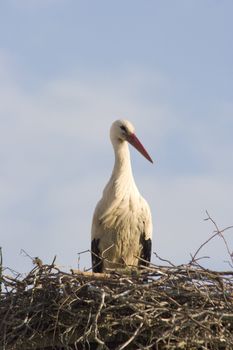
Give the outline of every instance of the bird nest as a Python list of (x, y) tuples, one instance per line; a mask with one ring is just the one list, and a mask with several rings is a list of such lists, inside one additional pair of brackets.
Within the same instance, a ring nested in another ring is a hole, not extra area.
[(68, 273), (62, 271), (55, 265), (44, 265), (39, 264), (24, 278), (20, 278), (3, 275), (1, 285), (2, 289), (0, 303), (0, 349), (97, 349), (163, 349), (233, 349), (233, 272), (217, 272), (204, 269), (193, 264), (178, 266), (158, 266), (152, 265), (145, 270), (125, 273), (95, 274), (90, 272), (72, 271)]
[[(213, 220), (208, 216), (207, 220), (211, 220), (214, 225), (215, 230), (210, 238), (200, 246), (188, 264), (176, 266), (166, 260), (161, 259), (163, 266), (151, 264), (142, 270), (132, 269), (107, 273), (96, 273), (73, 270), (67, 272), (61, 271), (54, 261), (48, 265), (42, 263), (40, 259), (34, 259), (35, 266), (30, 273), (24, 277), (12, 274), (6, 275), (7, 268), (1, 272), (1, 255), (0, 259), (0, 350), (6, 350), (55, 349), (59, 350), (78, 349), (151, 349), (222, 350), (233, 350), (233, 255), (224, 236), (224, 232), (232, 227), (220, 230)], [(220, 237), (224, 242), (230, 261), (231, 270), (223, 272), (209, 270), (200, 266), (198, 255), (203, 246), (216, 237)]]

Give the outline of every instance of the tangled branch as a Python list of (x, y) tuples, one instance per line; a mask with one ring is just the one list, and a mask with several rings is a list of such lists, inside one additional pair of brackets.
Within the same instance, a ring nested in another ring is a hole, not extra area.
[[(72, 270), (68, 273), (60, 270), (55, 264), (55, 257), (52, 264), (43, 264), (39, 258), (32, 258), (36, 266), (26, 276), (7, 274), (5, 269), (0, 277), (2, 290), (0, 296), (0, 349), (6, 350), (55, 349), (90, 349), (94, 348), (103, 349), (154, 349), (163, 350), (168, 349), (229, 350), (233, 348), (233, 271), (211, 271), (200, 266), (198, 262), (200, 250), (212, 239), (218, 236), (223, 237), (224, 230), (220, 230), (211, 218), (206, 217), (215, 225), (215, 233), (197, 250), (188, 264), (176, 266), (168, 260), (161, 259), (162, 265), (156, 265), (152, 264), (143, 270), (125, 271), (109, 273), (93, 273), (88, 271)], [(227, 252), (232, 256), (226, 241)]]
[[(61, 272), (58, 267), (51, 265), (36, 266), (23, 280), (4, 275), (2, 281), (4, 288), (1, 295), (0, 304), (0, 349), (41, 349), (49, 347), (61, 346), (65, 349), (72, 349), (72, 344), (76, 344), (76, 348), (97, 342), (104, 349), (116, 348), (120, 349), (151, 348), (166, 349), (169, 343), (169, 349), (190, 349), (194, 348), (203, 349), (231, 349), (233, 344), (233, 271), (220, 272), (210, 271), (190, 265), (175, 267), (153, 266), (135, 275), (95, 274), (88, 272), (73, 271), (69, 273)], [(114, 348), (111, 344), (118, 344)]]

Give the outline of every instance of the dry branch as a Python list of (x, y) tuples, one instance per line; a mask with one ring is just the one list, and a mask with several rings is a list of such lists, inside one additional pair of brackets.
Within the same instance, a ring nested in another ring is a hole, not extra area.
[(214, 233), (196, 251), (188, 264), (176, 266), (171, 262), (156, 255), (165, 266), (151, 264), (143, 270), (128, 269), (105, 274), (76, 270), (72, 270), (68, 273), (60, 270), (55, 264), (56, 256), (51, 265), (46, 265), (38, 258), (33, 258), (24, 251), (21, 252), (35, 263), (34, 269), (25, 277), (11, 271), (8, 276), (3, 268), (0, 277), (0, 350), (32, 350), (109, 349), (140, 349), (173, 350), (177, 349), (196, 350), (233, 350), (233, 271), (214, 271), (203, 268), (199, 263), (199, 252), (208, 242), (216, 237), (223, 239), (230, 261), (229, 267), (233, 266), (232, 255), (224, 235), (225, 231), (232, 227), (220, 230), (207, 212), (207, 220), (211, 221), (214, 226)]
[(11, 276), (3, 275), (2, 280), (3, 287), (0, 302), (0, 349), (14, 350), (19, 349), (88, 349), (91, 344), (98, 344), (99, 348), (108, 349), (233, 349), (233, 271), (228, 271), (219, 273), (188, 264), (179, 267), (169, 266), (153, 266), (136, 274), (95, 274), (88, 272), (73, 271), (69, 273), (63, 272), (53, 265), (38, 265), (24, 278), (15, 278)]

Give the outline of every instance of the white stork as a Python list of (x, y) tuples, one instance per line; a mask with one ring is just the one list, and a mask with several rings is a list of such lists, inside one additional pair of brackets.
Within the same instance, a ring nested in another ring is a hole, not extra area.
[(94, 272), (103, 272), (107, 269), (122, 268), (126, 266), (131, 266), (146, 265), (150, 261), (151, 253), (152, 225), (151, 212), (148, 204), (140, 194), (135, 183), (132, 172), (128, 142), (132, 145), (146, 158), (153, 163), (151, 158), (134, 133), (134, 127), (128, 120), (117, 120), (112, 125), (110, 131), (110, 136), (115, 154), (115, 163), (111, 177), (104, 190), (102, 198), (98, 203), (95, 209), (92, 225), (92, 241), (91, 245), (92, 257), (92, 266)]

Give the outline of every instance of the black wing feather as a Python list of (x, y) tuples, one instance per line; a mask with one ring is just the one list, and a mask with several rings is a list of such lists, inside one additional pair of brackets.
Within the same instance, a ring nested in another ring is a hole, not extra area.
[(141, 255), (140, 253), (140, 258), (144, 260), (139, 260), (139, 265), (146, 266), (148, 266), (151, 259), (152, 242), (150, 238), (149, 239), (145, 239), (145, 233), (142, 233), (140, 237), (140, 245), (142, 246)]
[(99, 241), (101, 240), (97, 239), (93, 239), (91, 243), (92, 261), (92, 268), (93, 272), (99, 272), (99, 273), (103, 272), (103, 262), (101, 256), (100, 258)]

